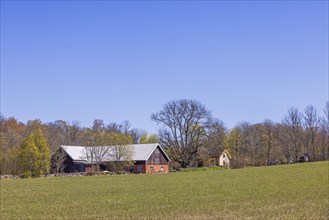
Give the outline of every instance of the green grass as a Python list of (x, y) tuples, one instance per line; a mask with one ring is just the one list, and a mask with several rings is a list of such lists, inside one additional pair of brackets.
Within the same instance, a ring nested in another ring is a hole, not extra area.
[(329, 200), (328, 196), (329, 190), (329, 161), (323, 162), (238, 169), (232, 170), (211, 169), (207, 171), (185, 172), (155, 175), (130, 175), (50, 178), (7, 180), (1, 180), (1, 219), (329, 219)]

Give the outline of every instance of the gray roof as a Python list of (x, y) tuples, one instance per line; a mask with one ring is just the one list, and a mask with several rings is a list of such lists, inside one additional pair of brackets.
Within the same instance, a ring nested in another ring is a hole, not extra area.
[[(153, 143), (155, 144), (139, 144), (129, 145), (127, 146), (132, 147), (134, 153), (133, 154), (132, 160), (137, 161), (144, 161), (148, 160), (148, 159), (156, 148), (159, 147), (160, 149), (164, 154), (167, 159), (170, 160), (169, 158), (161, 147), (158, 143)], [(86, 158), (84, 153), (85, 149), (90, 146), (70, 146), (62, 145), (61, 148), (71, 157), (73, 161), (78, 162), (87, 163)], [(104, 161), (111, 161), (113, 160), (109, 158), (111, 157), (106, 157), (105, 156)], [(112, 146), (107, 146), (110, 147)]]

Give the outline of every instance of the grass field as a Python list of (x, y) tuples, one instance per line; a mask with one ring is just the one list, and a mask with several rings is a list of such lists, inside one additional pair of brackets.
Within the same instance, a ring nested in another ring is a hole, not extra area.
[(156, 175), (129, 175), (49, 178), (27, 179), (20, 179), (16, 180), (10, 179), (1, 180), (1, 219), (329, 219), (329, 162), (322, 162), (239, 169), (223, 170), (215, 170), (175, 173)]

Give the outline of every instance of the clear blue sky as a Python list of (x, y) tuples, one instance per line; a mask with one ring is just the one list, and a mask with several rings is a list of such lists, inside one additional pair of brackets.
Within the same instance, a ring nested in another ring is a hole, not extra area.
[(242, 121), (254, 123), (269, 119), (280, 122), (289, 107), (296, 106), (301, 112), (309, 104), (313, 105), (321, 112), (328, 98), (328, 1), (322, 1), (186, 1), (175, 2), (169, 1), (151, 2), (89, 1), (1, 1), (1, 113), (6, 117), (14, 116), (22, 122), (38, 118), (45, 122), (49, 122), (61, 119), (69, 121), (78, 120), (82, 126), (91, 126), (94, 119), (103, 119), (105, 123), (131, 121), (133, 127), (145, 129), (151, 133), (157, 132), (157, 125), (150, 120), (151, 114), (160, 110), (166, 102), (183, 98), (199, 100), (230, 128)]

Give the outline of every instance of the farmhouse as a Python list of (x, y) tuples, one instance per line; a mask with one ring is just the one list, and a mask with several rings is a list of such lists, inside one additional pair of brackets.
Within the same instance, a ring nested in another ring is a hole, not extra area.
[(222, 153), (219, 158), (219, 166), (224, 167), (225, 167), (229, 168), (230, 166), (230, 162), (231, 156), (227, 150), (225, 149)]
[[(134, 164), (129, 168), (130, 172), (137, 173), (161, 173), (159, 172), (168, 173), (168, 162), (171, 161), (159, 144), (155, 144), (139, 144), (129, 145), (126, 147), (131, 147), (133, 151), (132, 159)], [(64, 162), (64, 172), (68, 173), (73, 172), (89, 172), (92, 164), (91, 164), (90, 160), (86, 158), (85, 153), (88, 146), (66, 146), (62, 145), (59, 150), (63, 152), (65, 157)], [(113, 158), (109, 157), (104, 157), (101, 164), (107, 164), (113, 162)]]
[(230, 166), (230, 159), (232, 158), (228, 151), (225, 149), (218, 157), (218, 154), (214, 156), (211, 156), (210, 159), (210, 165), (213, 166), (227, 167), (228, 169)]

